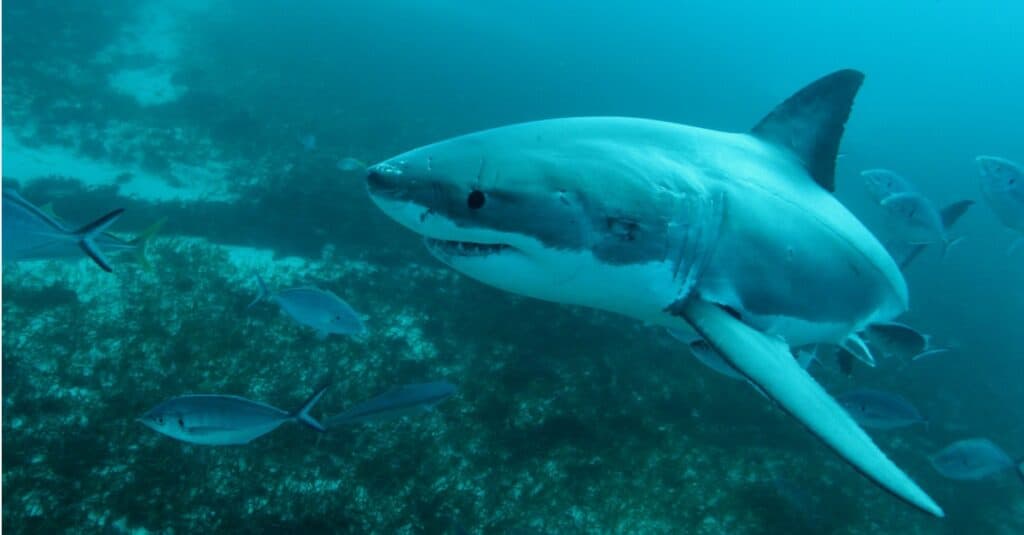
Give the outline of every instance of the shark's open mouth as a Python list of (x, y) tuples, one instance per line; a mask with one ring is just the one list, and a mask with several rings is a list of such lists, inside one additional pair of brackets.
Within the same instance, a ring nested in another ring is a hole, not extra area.
[(431, 252), (437, 254), (439, 253), (448, 256), (486, 256), (513, 250), (512, 246), (505, 244), (484, 243), (460, 241), (444, 240), (426, 237), (423, 242)]

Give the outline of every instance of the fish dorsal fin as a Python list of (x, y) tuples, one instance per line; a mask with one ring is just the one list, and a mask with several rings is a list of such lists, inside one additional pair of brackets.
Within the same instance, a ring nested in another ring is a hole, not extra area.
[(955, 202), (941, 209), (940, 213), (943, 225), (948, 231), (964, 214), (974, 203), (974, 200), (960, 200), (962, 201)]
[(799, 158), (810, 175), (817, 183), (830, 192), (835, 190), (834, 182), (835, 166), (840, 140), (855, 97), (864, 79), (864, 74), (856, 70), (846, 69), (829, 74), (805, 87), (779, 105), (756, 125), (751, 131), (754, 136), (789, 150)]

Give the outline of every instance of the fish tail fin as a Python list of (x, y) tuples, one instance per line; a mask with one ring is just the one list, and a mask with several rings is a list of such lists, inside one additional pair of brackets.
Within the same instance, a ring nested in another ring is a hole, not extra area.
[(955, 246), (963, 242), (964, 238), (962, 236), (951, 240), (947, 239), (943, 242), (942, 257), (944, 261), (947, 258), (949, 251)]
[(817, 344), (809, 350), (802, 350), (797, 353), (797, 360), (800, 366), (805, 370), (809, 370), (810, 367), (818, 358), (817, 354), (818, 348)]
[(85, 253), (105, 271), (109, 272), (113, 271), (106, 257), (100, 249), (95, 244), (94, 239), (103, 232), (119, 218), (123, 213), (125, 209), (117, 209), (78, 229), (74, 233), (78, 238), (78, 245)]
[(269, 297), (270, 293), (261, 276), (257, 273), (256, 278), (258, 283), (260, 292), (257, 296), (247, 307), (247, 309), (252, 307), (261, 301)]
[(918, 354), (913, 356), (911, 360), (915, 361), (929, 357), (944, 353), (950, 352), (953, 349), (949, 347), (930, 347)]
[(299, 409), (292, 414), (292, 417), (301, 423), (310, 427), (319, 432), (325, 432), (327, 429), (309, 414), (311, 410), (320, 399), (329, 387), (329, 384), (326, 384), (317, 389), (315, 393), (307, 399)]
[(167, 218), (163, 217), (145, 229), (134, 238), (129, 243), (135, 246), (135, 259), (146, 271), (150, 271), (152, 267), (149, 261), (146, 253), (149, 240), (158, 233), (166, 222)]

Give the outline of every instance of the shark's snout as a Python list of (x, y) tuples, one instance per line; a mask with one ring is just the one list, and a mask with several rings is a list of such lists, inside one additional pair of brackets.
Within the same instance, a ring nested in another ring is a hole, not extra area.
[(382, 162), (367, 168), (367, 176), (366, 174), (367, 188), (371, 195), (388, 198), (393, 197), (401, 190), (402, 172), (395, 166), (386, 162)]

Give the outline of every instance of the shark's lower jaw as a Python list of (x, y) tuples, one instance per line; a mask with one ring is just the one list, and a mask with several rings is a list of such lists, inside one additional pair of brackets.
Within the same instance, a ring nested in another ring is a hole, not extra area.
[(495, 243), (483, 243), (462, 241), (446, 240), (425, 237), (424, 242), (427, 248), (432, 254), (446, 258), (459, 257), (482, 257), (514, 251), (513, 247), (507, 244)]

